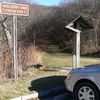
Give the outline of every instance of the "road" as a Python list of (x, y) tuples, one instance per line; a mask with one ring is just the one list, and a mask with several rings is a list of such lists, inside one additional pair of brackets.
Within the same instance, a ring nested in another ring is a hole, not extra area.
[(40, 96), (39, 99), (35, 99), (38, 100), (76, 100), (71, 94), (70, 92), (65, 89), (65, 86), (60, 86), (62, 87), (58, 87), (50, 90), (45, 93), (44, 92), (44, 96)]
[(75, 100), (70, 94), (66, 93), (64, 94), (59, 95), (48, 97), (42, 98), (39, 100)]

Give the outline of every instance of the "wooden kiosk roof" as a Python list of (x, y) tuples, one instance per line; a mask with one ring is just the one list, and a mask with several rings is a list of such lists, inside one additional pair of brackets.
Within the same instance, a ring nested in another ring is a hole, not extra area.
[(86, 20), (84, 20), (86, 19), (81, 16), (77, 16), (79, 17), (75, 17), (75, 18), (71, 20), (69, 24), (73, 23), (71, 24), (75, 25), (72, 27), (76, 27), (77, 23), (79, 23), (81, 28), (83, 29), (81, 30), (88, 29), (92, 29), (93, 27), (93, 25)]

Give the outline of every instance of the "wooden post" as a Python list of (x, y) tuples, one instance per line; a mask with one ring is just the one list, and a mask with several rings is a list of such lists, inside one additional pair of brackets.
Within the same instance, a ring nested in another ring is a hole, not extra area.
[(79, 31), (76, 35), (76, 66), (79, 67), (80, 67), (80, 33)]
[[(80, 35), (81, 31), (80, 31), (76, 33), (76, 64), (77, 68), (80, 67)], [(81, 30), (80, 23), (78, 21), (76, 24), (76, 28), (79, 30)]]
[(77, 68), (80, 67), (80, 32), (79, 32), (75, 34), (73, 38), (73, 68)]
[(76, 62), (76, 34), (74, 34), (73, 39), (73, 69), (77, 67)]

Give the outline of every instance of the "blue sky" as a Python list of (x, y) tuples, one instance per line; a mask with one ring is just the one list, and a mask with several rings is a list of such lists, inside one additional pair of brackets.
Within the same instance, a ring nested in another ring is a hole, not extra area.
[(39, 4), (43, 5), (52, 6), (50, 5), (55, 5), (60, 4), (58, 3), (62, 0), (32, 0)]

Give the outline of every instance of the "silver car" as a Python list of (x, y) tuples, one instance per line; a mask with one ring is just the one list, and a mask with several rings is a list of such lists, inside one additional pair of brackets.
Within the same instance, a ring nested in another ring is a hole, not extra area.
[(93, 65), (87, 66), (81, 68), (73, 69), (68, 75), (66, 81), (65, 79), (65, 83), (67, 90), (72, 91), (77, 100), (100, 100), (100, 66), (98, 63), (97, 65)]

